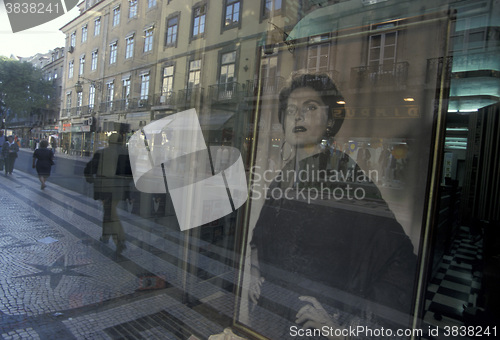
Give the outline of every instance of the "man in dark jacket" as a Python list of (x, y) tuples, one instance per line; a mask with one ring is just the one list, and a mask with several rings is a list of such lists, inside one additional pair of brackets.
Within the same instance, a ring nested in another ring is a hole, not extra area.
[(125, 199), (128, 192), (130, 183), (132, 176), (129, 157), (127, 148), (123, 145), (121, 136), (115, 133), (110, 136), (108, 141), (109, 146), (96, 152), (93, 158), (86, 166), (84, 170), (86, 181), (94, 184), (94, 199), (102, 201), (104, 210), (103, 223), (103, 230), (101, 240), (104, 243), (108, 243), (111, 236), (116, 246), (116, 253), (119, 254), (125, 249), (125, 235), (117, 211), (117, 207), (120, 201)]
[(15, 161), (18, 156), (19, 147), (17, 143), (14, 141), (14, 138), (11, 134), (3, 145), (2, 148), (2, 154), (5, 164), (5, 173), (6, 175), (10, 174), (11, 175), (13, 171)]

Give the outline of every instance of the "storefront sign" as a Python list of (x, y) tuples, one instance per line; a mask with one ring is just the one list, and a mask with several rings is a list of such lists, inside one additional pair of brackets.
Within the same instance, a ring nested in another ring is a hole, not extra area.
[[(396, 118), (408, 118), (406, 119), (419, 118), (420, 116), (420, 111), (418, 105), (410, 105), (406, 106), (384, 107), (346, 107), (345, 112), (345, 119), (383, 119), (388, 118), (392, 119)], [(332, 111), (334, 117), (339, 116), (343, 113), (341, 110), (336, 109)]]

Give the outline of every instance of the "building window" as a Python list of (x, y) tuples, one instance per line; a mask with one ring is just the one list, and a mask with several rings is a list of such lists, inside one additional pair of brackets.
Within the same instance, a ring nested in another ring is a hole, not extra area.
[(150, 78), (149, 73), (147, 74), (142, 74), (141, 77), (140, 97), (141, 100), (146, 100), (148, 99), (149, 91), (149, 82)]
[(240, 5), (241, 1), (237, 0), (227, 0), (226, 5), (225, 21), (224, 24), (227, 28), (229, 26), (234, 26), (238, 24), (240, 16)]
[(72, 32), (74, 33), (71, 33), (70, 40), (70, 45), (71, 47), (75, 47), (76, 45), (76, 32)]
[(66, 95), (66, 108), (68, 111), (69, 114), (69, 110), (71, 107), (72, 103), (71, 92), (68, 92)]
[(368, 62), (370, 67), (376, 67), (380, 65), (386, 65), (392, 67), (396, 60), (397, 34), (397, 32), (393, 31), (384, 33), (371, 35), (369, 38), (369, 43)]
[(117, 42), (114, 42), (110, 44), (110, 56), (109, 63), (112, 64), (116, 63), (117, 53)]
[(112, 25), (115, 26), (119, 25), (120, 21), (120, 7), (118, 6), (113, 9), (113, 18)]
[(229, 53), (222, 54), (221, 58), (220, 69), (219, 84), (218, 88), (217, 95), (219, 99), (231, 99), (234, 93), (235, 79), (235, 70), (236, 52), (231, 52)]
[(189, 88), (193, 88), (199, 86), (201, 77), (201, 60), (200, 59), (191, 61), (190, 60), (189, 67), (188, 83), (187, 86)]
[(144, 52), (147, 52), (152, 50), (153, 46), (153, 28), (148, 28), (150, 29), (145, 30), (144, 50)]
[(133, 57), (134, 43), (134, 37), (133, 35), (126, 38), (126, 46), (125, 57), (126, 59), (131, 58)]
[(101, 20), (100, 16), (99, 18), (94, 19), (94, 36), (96, 36), (100, 34)]
[(472, 16), (465, 18), (456, 19), (455, 31), (452, 33), (450, 47), (454, 51), (461, 51), (470, 53), (483, 51), (486, 46), (486, 42), (488, 38), (488, 28), (484, 23), (488, 22), (488, 14), (480, 14), (482, 15)]
[(157, 5), (157, 1), (155, 0), (148, 0), (148, 8), (152, 8), (156, 6)]
[(74, 61), (70, 61), (68, 67), (68, 78), (73, 78), (74, 66)]
[(203, 35), (205, 27), (206, 11), (206, 4), (204, 4), (194, 9), (193, 14), (194, 12), (193, 23), (193, 30), (192, 37), (198, 37), (202, 35)]
[(124, 104), (124, 108), (127, 109), (128, 109), (130, 100), (130, 95), (131, 83), (130, 78), (126, 79), (123, 79), (122, 96), (122, 97)]
[(328, 36), (318, 36), (313, 38), (309, 41), (316, 44), (308, 46), (307, 53), (307, 71), (314, 73), (326, 73), (329, 69), (329, 59), (330, 43), (319, 43), (323, 40), (328, 38)]
[(112, 82), (108, 83), (107, 82), (106, 95), (106, 101), (108, 105), (109, 110), (111, 110), (113, 108), (114, 90), (114, 83)]
[(83, 75), (84, 71), (85, 57), (86, 56), (82, 56), (80, 57), (79, 70), (79, 75)]
[(236, 53), (234, 50), (233, 52), (222, 54), (221, 59), (220, 75), (219, 82), (220, 84), (231, 83), (234, 81), (235, 69)]
[(95, 70), (97, 69), (98, 57), (98, 51), (96, 50), (92, 52), (91, 66), (91, 70)]
[(174, 70), (174, 66), (167, 66), (163, 69), (162, 90), (162, 95), (169, 97), (172, 95), (173, 91)]
[(93, 108), (95, 104), (95, 86), (91, 84), (89, 87), (89, 100), (88, 104), (90, 109), (94, 109)]
[(87, 34), (88, 28), (87, 30), (87, 25), (86, 25), (82, 27), (82, 36), (81, 40), (83, 42), (81, 43), (86, 42), (87, 38)]
[(133, 18), (137, 17), (138, 9), (138, 1), (136, 0), (129, 0), (129, 18)]
[(83, 105), (83, 93), (81, 92), (77, 92), (77, 100), (76, 107), (79, 108)]
[(282, 0), (264, 0), (263, 4), (262, 15), (265, 19), (273, 15), (282, 10)]
[(168, 19), (167, 24), (167, 28), (166, 41), (165, 45), (168, 46), (175, 46), (177, 41), (178, 26), (179, 18), (178, 16)]
[(280, 84), (278, 76), (278, 58), (275, 54), (274, 56), (269, 56), (262, 59), (261, 64), (261, 69), (263, 88), (263, 93), (277, 93), (277, 92), (282, 84)]

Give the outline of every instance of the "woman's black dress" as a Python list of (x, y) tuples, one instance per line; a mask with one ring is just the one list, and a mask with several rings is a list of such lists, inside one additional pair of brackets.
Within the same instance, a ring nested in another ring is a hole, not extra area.
[[(352, 324), (352, 318), (380, 324), (380, 319), (372, 314), (385, 307), (406, 314), (410, 312), (416, 261), (411, 242), (382, 199), (374, 183), (338, 182), (325, 180), (324, 184), (338, 197), (348, 184), (352, 197), (355, 188), (362, 188), (368, 197), (361, 200), (323, 198), (308, 202), (295, 193), (303, 193), (307, 198), (309, 188), (315, 184), (305, 183), (305, 190), (290, 191), (287, 198), (277, 199), (273, 188), (279, 188), (283, 183), (273, 183), (269, 191), (276, 198), (267, 198), (254, 231), (251, 246), (257, 249), (261, 275), (265, 278), (256, 319), (263, 318), (266, 320), (253, 321), (261, 325), (279, 314), (285, 321), (282, 334), (266, 334), (271, 337), (289, 338), (289, 328), (295, 324), (295, 315), (303, 304), (298, 296), (314, 296), (331, 313), (339, 313), (339, 324)], [(274, 320), (272, 329), (276, 332), (280, 321)], [(304, 163), (299, 167), (305, 169)]]
[(34, 153), (33, 157), (37, 160), (36, 163), (36, 170), (39, 176), (49, 177), (51, 172), (51, 168), (53, 164), (53, 155), (52, 150), (45, 148), (39, 148), (34, 151)]

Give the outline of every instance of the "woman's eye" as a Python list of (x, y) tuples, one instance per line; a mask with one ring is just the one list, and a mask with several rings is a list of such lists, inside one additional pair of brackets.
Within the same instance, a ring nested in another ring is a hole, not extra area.
[(290, 115), (296, 114), (298, 108), (295, 106), (288, 106), (286, 109), (287, 114)]
[(307, 111), (315, 111), (317, 108), (318, 107), (314, 104), (309, 104), (306, 108)]

